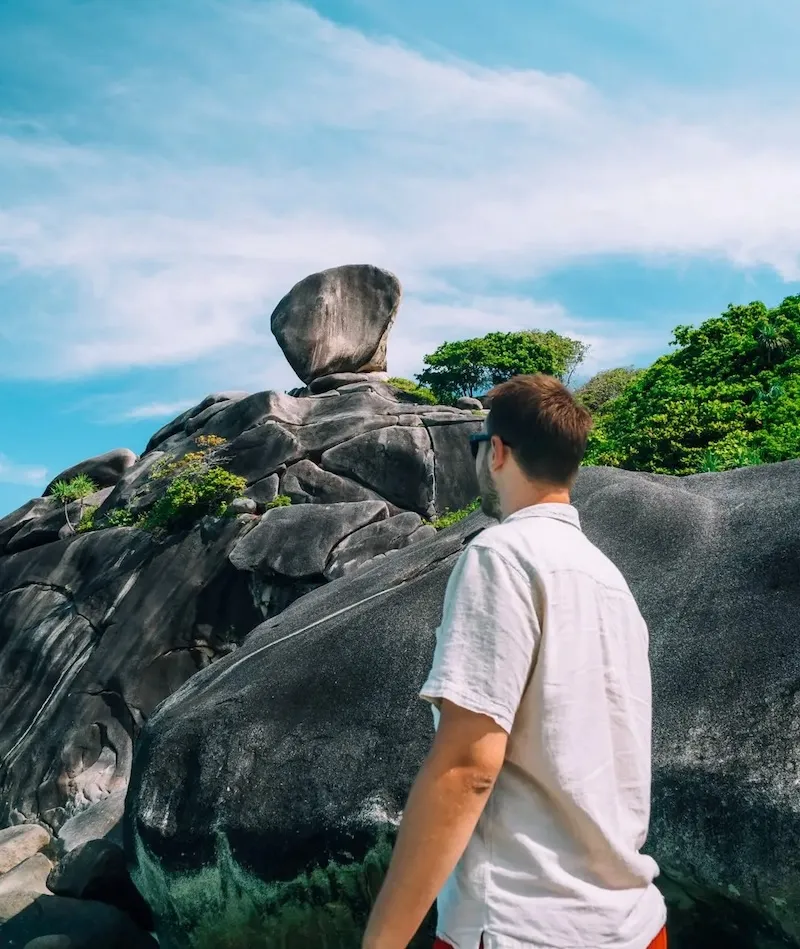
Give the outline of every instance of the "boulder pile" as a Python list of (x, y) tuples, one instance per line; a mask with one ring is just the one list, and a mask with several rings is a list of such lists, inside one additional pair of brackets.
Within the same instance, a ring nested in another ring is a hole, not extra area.
[[(117, 843), (134, 752), (144, 725), (160, 703), (200, 670), (237, 651), (252, 628), (330, 581), (346, 582), (408, 547), (421, 547), (437, 533), (431, 523), (439, 514), (465, 506), (478, 494), (467, 436), (482, 425), (481, 412), (420, 403), (386, 381), (386, 341), (401, 298), (398, 280), (378, 267), (343, 267), (305, 279), (278, 306), (272, 319), (277, 339), (306, 386), (293, 392), (224, 392), (211, 395), (155, 433), (140, 456), (124, 448), (79, 463), (58, 475), (40, 497), (0, 520), (0, 827), (16, 841), (20, 829), (43, 846), (3, 870), (0, 852), (0, 914), (3, 935), (21, 947), (36, 936), (74, 935), (84, 923), (68, 926), (63, 917), (77, 900), (103, 903), (92, 887), (64, 889), (64, 869), (52, 865), (96, 843)], [(239, 492), (216, 511), (159, 529), (150, 514), (177, 497), (176, 483), (199, 472), (220, 472)], [(106, 944), (129, 945), (114, 914), (127, 908), (103, 906), (94, 916), (107, 927)], [(93, 493), (74, 498), (60, 490), (87, 478)], [(142, 913), (130, 924), (142, 936)]]

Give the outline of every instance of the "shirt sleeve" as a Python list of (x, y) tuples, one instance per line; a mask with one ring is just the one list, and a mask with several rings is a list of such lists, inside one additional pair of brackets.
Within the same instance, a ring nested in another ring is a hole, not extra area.
[(489, 716), (509, 734), (523, 693), (528, 681), (540, 635), (540, 625), (535, 609), (532, 582), (521, 570), (492, 548), (474, 544), (466, 549), (457, 562), (446, 589), (442, 622), (436, 633), (437, 637), (432, 669), (419, 695), (437, 707), (445, 699), (468, 710)]

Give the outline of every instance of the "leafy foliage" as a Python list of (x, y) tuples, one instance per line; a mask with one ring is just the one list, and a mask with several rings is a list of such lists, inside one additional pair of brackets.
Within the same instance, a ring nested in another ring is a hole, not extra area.
[(627, 367), (618, 367), (599, 372), (576, 390), (574, 394), (576, 399), (594, 415), (609, 402), (620, 395), (629, 384), (641, 375), (644, 370)]
[(178, 529), (188, 526), (205, 515), (223, 516), (232, 500), (243, 493), (246, 487), (246, 480), (231, 473), (213, 461), (216, 451), (226, 444), (226, 439), (212, 435), (201, 435), (194, 439), (199, 450), (190, 452), (178, 458), (166, 457), (155, 464), (149, 474), (150, 481), (167, 481), (163, 495), (142, 512), (135, 514), (128, 508), (115, 508), (103, 520), (102, 527), (123, 527), (132, 526), (156, 532)]
[(216, 449), (221, 447), (227, 443), (227, 439), (216, 435), (200, 435), (195, 438), (195, 443), (200, 447), (204, 449)]
[(67, 504), (83, 498), (95, 493), (98, 489), (96, 484), (85, 474), (80, 474), (68, 481), (60, 480), (55, 483), (51, 490), (51, 496), (60, 503)]
[(696, 328), (681, 325), (674, 330), (675, 351), (661, 357), (633, 381), (596, 416), (585, 463), (679, 475), (712, 470), (724, 470), (749, 464), (780, 461), (800, 456), (800, 296), (792, 296), (772, 310), (758, 301), (745, 306), (731, 306), (719, 317), (708, 320)]
[(77, 533), (84, 533), (89, 532), (95, 529), (95, 516), (98, 506), (96, 505), (92, 505), (87, 507), (83, 512), (77, 527)]
[(437, 400), (436, 396), (431, 389), (411, 380), (401, 377), (392, 377), (388, 379), (388, 384), (400, 390), (417, 398), (419, 402), (430, 404), (437, 404)]
[(550, 331), (543, 332), (532, 330), (516, 332), (492, 332), (483, 337), (444, 343), (434, 353), (423, 357), (427, 368), (416, 377), (421, 384), (429, 388), (440, 402), (451, 404), (458, 398), (464, 396), (473, 397), (516, 375), (523, 374), (545, 373), (567, 380), (589, 350), (585, 344)]
[(135, 515), (127, 508), (116, 508), (109, 512), (102, 521), (102, 526), (111, 528), (120, 527), (139, 526)]
[(141, 525), (144, 529), (158, 531), (175, 529), (186, 526), (206, 515), (223, 516), (232, 500), (243, 493), (246, 487), (246, 480), (218, 466), (204, 468), (187, 467), (172, 479), (165, 492), (144, 515)]
[(455, 524), (464, 519), (480, 507), (481, 499), (477, 498), (465, 507), (459, 510), (453, 511), (445, 511), (443, 514), (431, 521), (426, 522), (438, 530), (442, 530)]
[(265, 504), (265, 509), (272, 509), (280, 507), (291, 506), (292, 502), (291, 498), (286, 495), (279, 495), (271, 501)]

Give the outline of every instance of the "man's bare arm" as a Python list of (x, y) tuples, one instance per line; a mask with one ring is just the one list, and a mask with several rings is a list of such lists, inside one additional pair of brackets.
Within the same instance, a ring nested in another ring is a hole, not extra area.
[(443, 699), (440, 711), (440, 721), (433, 745), (412, 786), (385, 881), (371, 914), (361, 949), (406, 949), (449, 875), (462, 855), (484, 808), (504, 760), (508, 734), (488, 716), (474, 713)]

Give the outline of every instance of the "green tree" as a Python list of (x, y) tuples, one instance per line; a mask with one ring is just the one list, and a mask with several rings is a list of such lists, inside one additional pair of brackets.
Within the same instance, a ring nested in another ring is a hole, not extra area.
[(696, 328), (681, 325), (674, 330), (675, 351), (659, 358), (598, 413), (585, 463), (613, 465), (629, 469), (681, 475), (704, 470), (720, 470), (758, 461), (772, 462), (800, 456), (800, 296), (792, 296), (770, 311), (762, 302), (730, 307), (719, 317), (709, 319)]
[(593, 415), (613, 399), (618, 397), (632, 381), (639, 377), (644, 370), (630, 366), (608, 369), (597, 373), (575, 391), (575, 396)]
[(420, 384), (431, 390), (440, 402), (449, 403), (462, 396), (474, 397), (517, 374), (545, 373), (563, 378), (571, 375), (588, 350), (586, 345), (549, 331), (545, 332), (533, 330), (516, 332), (492, 332), (483, 337), (444, 343), (433, 353), (424, 357), (425, 369), (416, 378)]

